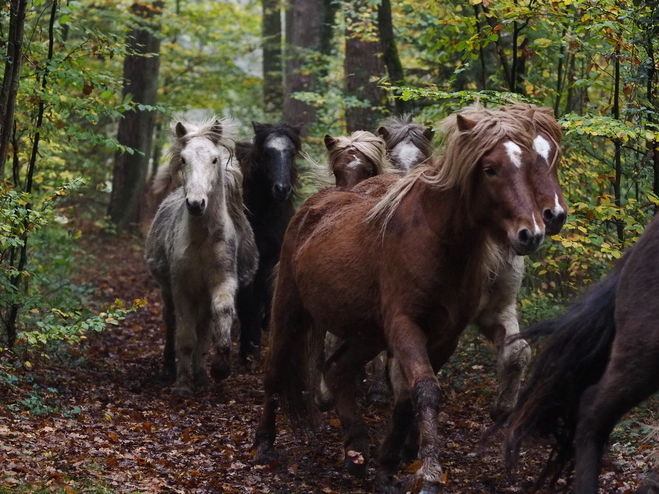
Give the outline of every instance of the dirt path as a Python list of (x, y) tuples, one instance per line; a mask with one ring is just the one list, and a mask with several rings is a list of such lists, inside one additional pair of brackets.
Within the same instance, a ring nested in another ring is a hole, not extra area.
[[(149, 305), (99, 335), (92, 336), (64, 360), (36, 358), (32, 370), (18, 369), (21, 381), (0, 380), (0, 491), (13, 492), (20, 486), (23, 492), (33, 492), (38, 487), (59, 492), (301, 493), (373, 493), (374, 460), (364, 481), (350, 477), (341, 470), (342, 456), (339, 423), (333, 412), (323, 414), (321, 429), (305, 438), (292, 436), (285, 419), (280, 419), (281, 431), (277, 441), (279, 459), (266, 466), (252, 464), (251, 446), (262, 399), (261, 373), (237, 372), (207, 393), (181, 403), (171, 402), (169, 384), (159, 379), (163, 336), (157, 287), (145, 269), (139, 241), (89, 235), (85, 247), (96, 256), (90, 266), (99, 299), (109, 303), (117, 297), (129, 303), (136, 298), (148, 298)], [(445, 493), (492, 493), (523, 492), (537, 473), (542, 447), (525, 454), (518, 472), (508, 475), (501, 465), (497, 442), (480, 447), (481, 434), (491, 423), (487, 410), (493, 398), (495, 355), (475, 333), (467, 333), (456, 355), (439, 375), (445, 399), (440, 418), (444, 449), (440, 460), (447, 471)], [(646, 467), (642, 454), (635, 449), (640, 443), (626, 443), (624, 434), (605, 465), (603, 493), (632, 493)], [(363, 410), (372, 432), (372, 457), (385, 428), (389, 407), (370, 405)], [(401, 479), (414, 491), (412, 472), (419, 466), (414, 463), (401, 471)], [(52, 406), (54, 413), (40, 413)]]

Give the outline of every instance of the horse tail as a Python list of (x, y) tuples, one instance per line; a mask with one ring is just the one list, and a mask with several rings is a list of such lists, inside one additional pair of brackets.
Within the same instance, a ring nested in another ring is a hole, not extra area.
[(296, 284), (293, 278), (290, 263), (282, 250), (282, 257), (276, 271), (276, 280), (270, 321), (269, 340), (269, 351), (267, 355), (265, 377), (264, 381), (266, 396), (278, 397), (281, 408), (287, 414), (295, 428), (301, 426), (310, 428), (315, 424), (317, 412), (313, 400), (313, 382), (312, 373), (318, 353), (318, 347), (322, 348), (323, 334), (315, 328), (309, 315), (302, 305)]
[(578, 419), (578, 410), (581, 397), (585, 390), (600, 379), (607, 365), (616, 331), (615, 320), (615, 305), (617, 288), (627, 256), (624, 256), (606, 278), (592, 287), (581, 302), (572, 305), (565, 314), (557, 318), (537, 323), (519, 337), (535, 342), (541, 337), (547, 337), (544, 346), (539, 354), (533, 371), (520, 394), (517, 406), (497, 425), (506, 427), (504, 446), (505, 462), (511, 467), (516, 464), (522, 442), (532, 437), (547, 437), (554, 443), (548, 462), (536, 484), (536, 490), (548, 477), (553, 485), (563, 472), (573, 466), (573, 445)]

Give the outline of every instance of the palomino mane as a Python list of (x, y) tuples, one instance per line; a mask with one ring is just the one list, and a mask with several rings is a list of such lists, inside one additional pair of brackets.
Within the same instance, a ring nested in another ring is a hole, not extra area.
[(424, 134), (425, 127), (420, 124), (413, 121), (411, 114), (405, 114), (401, 116), (391, 116), (384, 121), (381, 126), (387, 130), (388, 134), (385, 139), (389, 148), (393, 148), (409, 136), (413, 144), (422, 151), (425, 156), (431, 156), (433, 152), (431, 143)]
[(328, 153), (328, 167), (331, 175), (332, 169), (332, 165), (347, 148), (352, 147), (363, 154), (375, 165), (377, 174), (390, 173), (397, 171), (388, 157), (386, 144), (382, 138), (367, 131), (358, 130), (354, 132), (349, 136), (340, 136), (335, 138), (335, 144)]
[[(442, 155), (434, 162), (420, 165), (399, 180), (378, 202), (366, 216), (366, 221), (380, 221), (383, 233), (399, 205), (419, 179), (435, 188), (444, 190), (457, 187), (462, 194), (466, 194), (471, 177), (482, 156), (491, 150), (504, 139), (511, 139), (523, 149), (535, 155), (533, 141), (536, 136), (535, 123), (528, 114), (520, 112), (502, 111), (484, 109), (477, 105), (465, 108), (443, 120), (439, 127), (444, 136), (444, 147)], [(459, 131), (457, 123), (457, 114), (465, 116), (476, 124), (469, 131)]]

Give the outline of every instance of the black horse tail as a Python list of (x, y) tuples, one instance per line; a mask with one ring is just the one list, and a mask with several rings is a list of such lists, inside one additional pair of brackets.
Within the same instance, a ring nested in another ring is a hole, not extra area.
[(547, 337), (532, 372), (520, 394), (518, 404), (499, 425), (505, 427), (504, 458), (509, 467), (516, 464), (522, 442), (533, 437), (549, 438), (552, 443), (552, 448), (548, 462), (536, 484), (536, 491), (548, 477), (553, 485), (564, 472), (573, 469), (573, 444), (578, 418), (578, 410), (581, 397), (584, 391), (600, 379), (607, 365), (616, 331), (615, 320), (615, 303), (618, 284), (627, 256), (623, 256), (609, 275), (590, 289), (581, 302), (573, 304), (562, 317), (537, 323), (519, 336), (533, 342), (542, 337)]

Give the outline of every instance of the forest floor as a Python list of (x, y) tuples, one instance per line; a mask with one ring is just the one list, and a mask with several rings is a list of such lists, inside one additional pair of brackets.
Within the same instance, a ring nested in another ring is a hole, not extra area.
[[(261, 370), (247, 371), (234, 362), (232, 375), (209, 391), (181, 403), (170, 399), (171, 383), (161, 379), (161, 363), (164, 333), (162, 329), (158, 288), (145, 267), (140, 239), (108, 236), (92, 232), (84, 235), (80, 280), (94, 283), (96, 301), (108, 305), (117, 297), (129, 304), (135, 299), (147, 298), (148, 305), (101, 333), (91, 335), (79, 345), (49, 359), (29, 353), (0, 361), (0, 492), (112, 493), (117, 492), (234, 493), (373, 493), (375, 460), (371, 459), (366, 479), (356, 479), (341, 470), (343, 459), (339, 421), (333, 411), (322, 414), (321, 428), (304, 436), (293, 435), (285, 418), (279, 417), (278, 459), (267, 465), (254, 465), (252, 443), (263, 396)], [(518, 470), (508, 473), (501, 462), (499, 437), (482, 446), (482, 433), (492, 424), (488, 413), (495, 391), (495, 352), (475, 331), (467, 331), (456, 354), (439, 374), (444, 400), (439, 419), (443, 448), (440, 459), (445, 471), (445, 493), (498, 493), (525, 492), (537, 475), (547, 450), (537, 446), (524, 451)], [(602, 493), (632, 493), (648, 469), (646, 455), (652, 444), (642, 444), (644, 424), (653, 422), (659, 403), (651, 401), (623, 422), (614, 434), (601, 478)], [(361, 405), (371, 431), (372, 458), (386, 427), (391, 405)], [(401, 468), (401, 477), (414, 493), (413, 473), (419, 465), (413, 463)]]

